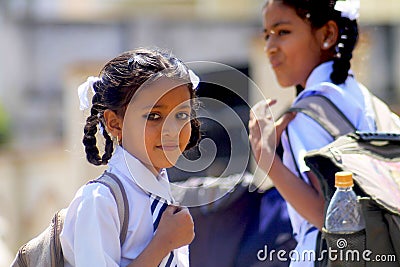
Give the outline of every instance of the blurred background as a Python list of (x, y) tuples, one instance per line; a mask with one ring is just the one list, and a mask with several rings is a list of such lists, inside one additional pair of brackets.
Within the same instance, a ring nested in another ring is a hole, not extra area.
[[(85, 115), (80, 111), (76, 88), (91, 75), (96, 76), (105, 62), (123, 51), (142, 46), (155, 46), (168, 49), (185, 61), (214, 61), (229, 65), (251, 78), (267, 97), (273, 97), (279, 99), (279, 105), (273, 110), (277, 115), (284, 110), (293, 98), (294, 92), (292, 88), (283, 89), (278, 87), (263, 51), (261, 10), (264, 0), (22, 0), (0, 0), (0, 214), (0, 266), (8, 266), (18, 247), (44, 229), (55, 211), (68, 205), (78, 187), (104, 170), (90, 165), (86, 162), (81, 143)], [(353, 63), (356, 76), (373, 92), (391, 105), (394, 111), (400, 111), (400, 0), (361, 0), (361, 37)], [(246, 126), (248, 118), (248, 103), (254, 104), (261, 96), (254, 93), (254, 86), (223, 69), (203, 69), (198, 75), (202, 78), (216, 77), (230, 81), (238, 86), (228, 98), (228, 92), (219, 88), (200, 87), (199, 94), (224, 101), (237, 111)], [(220, 174), (221, 164), (217, 162), (214, 166), (199, 175), (211, 176)], [(240, 135), (246, 145), (246, 135), (241, 131)], [(176, 172), (176, 177), (184, 178), (184, 174)], [(210, 135), (217, 130), (208, 127)], [(218, 158), (224, 160), (225, 154), (221, 153)]]

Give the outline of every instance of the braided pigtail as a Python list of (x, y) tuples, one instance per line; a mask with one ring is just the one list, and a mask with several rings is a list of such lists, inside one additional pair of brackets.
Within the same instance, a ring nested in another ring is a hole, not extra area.
[(357, 42), (359, 36), (357, 23), (355, 20), (351, 20), (347, 18), (342, 18), (338, 21), (339, 33), (339, 39), (338, 43), (336, 47), (336, 54), (334, 60), (333, 66), (333, 70), (330, 77), (334, 84), (340, 84), (344, 83), (348, 76), (349, 71), (351, 66), (351, 60), (353, 55), (353, 51)]
[(85, 127), (84, 128), (84, 132), (83, 143), (85, 147), (86, 157), (87, 155), (87, 160), (91, 163), (95, 165), (101, 165), (101, 160), (97, 146), (96, 134), (98, 130), (97, 128), (98, 122), (98, 117), (92, 114), (87, 118)]
[[(90, 116), (86, 120), (86, 124), (84, 128), (84, 136), (82, 141), (84, 145), (87, 158), (88, 161), (96, 166), (101, 165), (106, 165), (111, 156), (113, 149), (113, 143), (109, 135), (105, 130), (105, 126), (102, 119), (104, 108), (100, 103), (100, 93), (95, 93), (92, 100), (92, 104)], [(104, 155), (100, 158), (100, 153), (97, 144), (97, 140), (96, 135), (100, 128), (106, 141), (105, 151)], [(92, 87), (96, 88), (96, 82)]]
[[(113, 140), (110, 136), (107, 131), (103, 130), (103, 136), (105, 139), (105, 149), (102, 159), (103, 164), (106, 164), (111, 157), (114, 150), (114, 144)], [(104, 130), (105, 128), (105, 126), (102, 120), (100, 123), (102, 126)]]
[(201, 137), (200, 126), (200, 121), (198, 120), (196, 110), (198, 110), (199, 104), (197, 100), (195, 90), (194, 90), (192, 85), (188, 85), (189, 88), (191, 96), (191, 103), (192, 107), (190, 125), (191, 123), (191, 135), (189, 141), (189, 142), (184, 150), (188, 150), (198, 145), (198, 143)]

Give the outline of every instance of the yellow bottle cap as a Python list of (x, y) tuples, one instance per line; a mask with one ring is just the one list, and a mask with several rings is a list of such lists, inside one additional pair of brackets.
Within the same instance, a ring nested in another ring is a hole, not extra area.
[(335, 186), (338, 187), (350, 187), (354, 185), (353, 183), (353, 179), (352, 174), (351, 172), (343, 171), (341, 172), (337, 172), (335, 175)]

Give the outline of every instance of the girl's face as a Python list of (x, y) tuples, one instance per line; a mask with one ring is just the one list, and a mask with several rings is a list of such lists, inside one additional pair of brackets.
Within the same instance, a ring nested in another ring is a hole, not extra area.
[(189, 141), (191, 133), (190, 114), (191, 114), (190, 93), (187, 85), (180, 85), (174, 88), (169, 84), (157, 84), (136, 92), (125, 114), (123, 125), (122, 139), (124, 148), (138, 159), (154, 173), (157, 175), (161, 168), (165, 168), (172, 167), (185, 149)]
[(322, 63), (322, 52), (323, 36), (319, 30), (312, 30), (310, 23), (299, 17), (294, 9), (279, 2), (271, 1), (263, 10), (263, 24), (265, 36), (265, 51), (269, 59), (272, 68), (280, 85), (284, 87), (299, 85), (305, 86), (306, 81), (313, 69), (318, 65)]

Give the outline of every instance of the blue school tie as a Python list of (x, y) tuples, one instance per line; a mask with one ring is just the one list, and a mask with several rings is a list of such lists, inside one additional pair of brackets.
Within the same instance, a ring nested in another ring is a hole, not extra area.
[[(158, 196), (151, 194), (150, 193), (151, 211), (153, 219), (153, 234), (157, 230), (161, 217), (168, 205), (167, 201)], [(171, 251), (170, 254), (165, 257), (161, 262), (159, 266), (160, 267), (172, 267), (172, 266), (176, 267), (177, 265), (177, 259), (176, 259), (174, 251)]]

